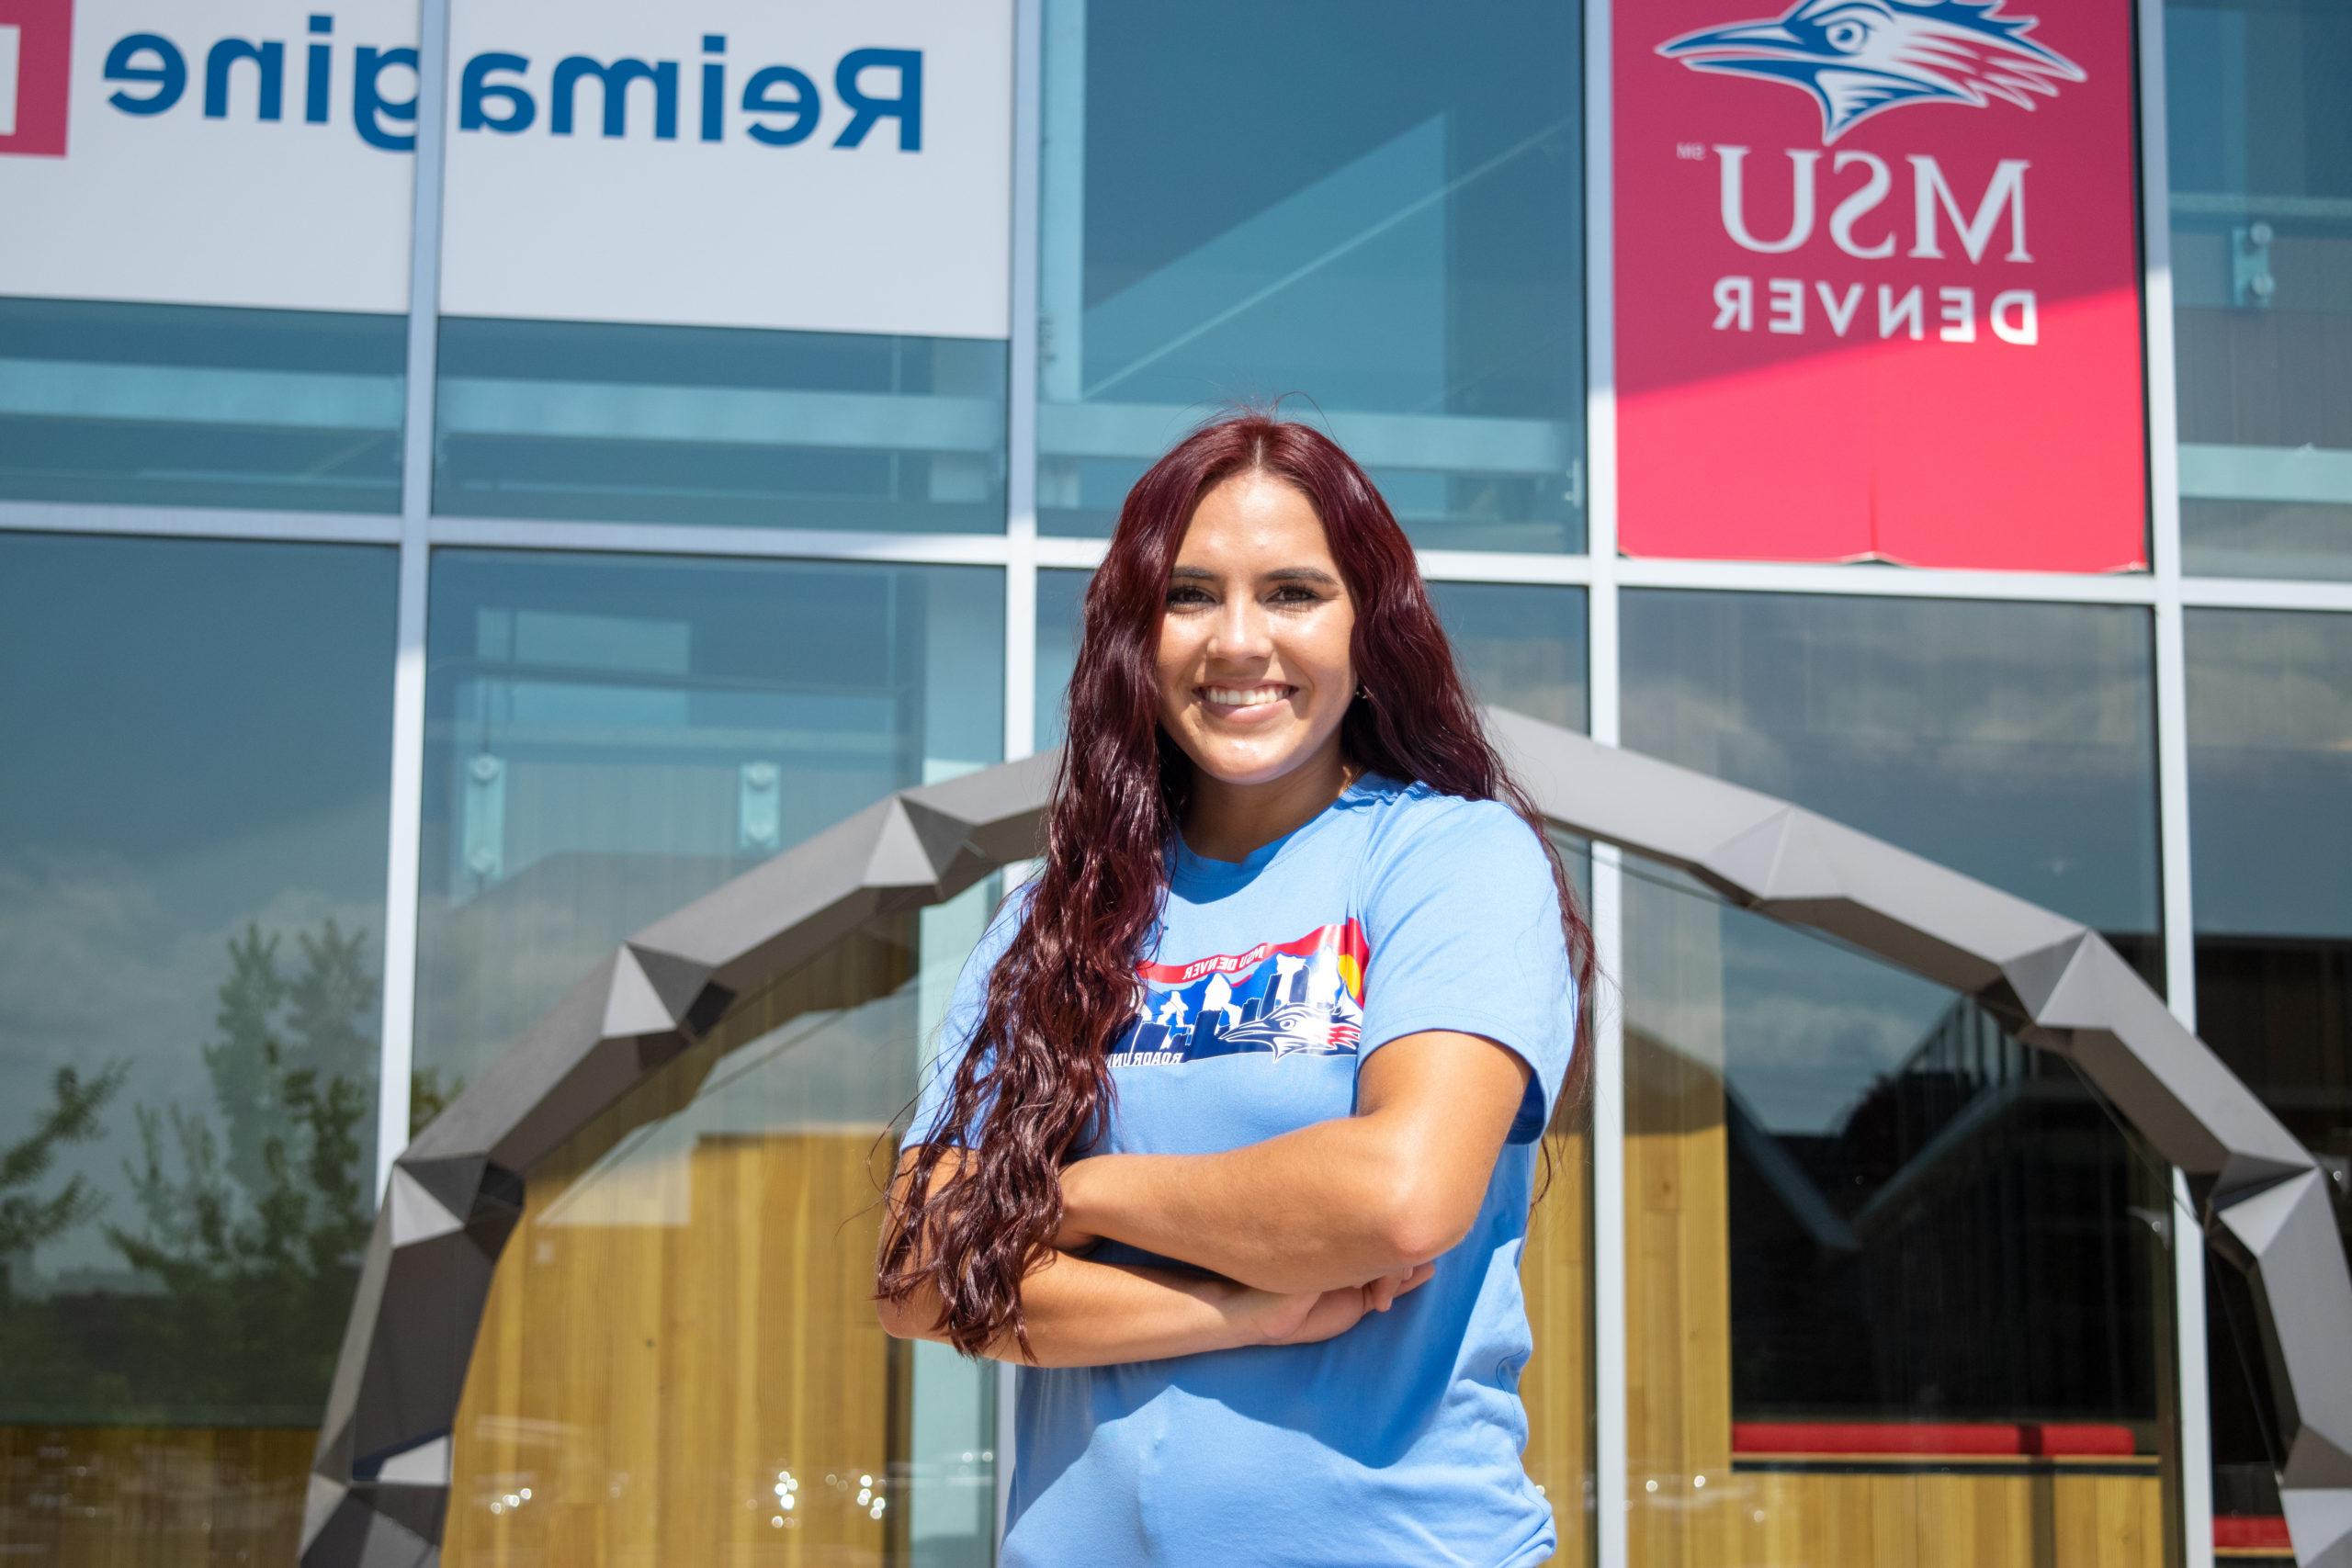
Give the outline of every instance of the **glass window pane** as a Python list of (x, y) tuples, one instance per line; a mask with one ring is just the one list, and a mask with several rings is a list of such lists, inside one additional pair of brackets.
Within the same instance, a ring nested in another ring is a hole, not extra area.
[(440, 514), (904, 532), (1001, 532), (1003, 518), (1006, 344), (997, 341), (446, 318), (441, 324), (435, 509)]
[[(2339, 1227), (2352, 1242), (2352, 615), (2196, 609), (2187, 616), (2188, 707), (2199, 1031), (2317, 1157), (2332, 1176)], [(2242, 1286), (2225, 1270), (2212, 1270), (2210, 1348), (2216, 1512), (2226, 1518), (2277, 1519), (2276, 1456), (2257, 1413), (2267, 1395)]]
[[(2064, 1538), (2129, 1518), (2134, 1564), (2164, 1562), (2167, 1255), (2143, 1214), (2166, 1203), (2165, 1189), (2093, 1091), (2062, 1062), (2027, 1051), (1971, 1002), (1874, 958), (1730, 906), (1686, 878), (1634, 860), (1628, 863), (1624, 962), (1632, 1483), (1636, 1563), (1709, 1560), (1712, 1551), (1777, 1562), (1770, 1541), (1851, 1540), (1820, 1561), (1895, 1559), (1870, 1531), (1872, 1484), (1905, 1486), (1887, 1520), (1910, 1538), (1939, 1507), (1918, 1479), (1981, 1533), (1922, 1562), (2021, 1561), (2037, 1529)], [(2097, 926), (2152, 978), (2160, 976), (2151, 654), (2147, 613), (2123, 608), (1640, 591), (1623, 598), (1625, 745), (1800, 803)], [(1990, 1444), (2017, 1457), (1997, 1471), (1962, 1457)]]
[(955, 776), (1001, 758), (1002, 575), (991, 569), (456, 550), (435, 555), (429, 633), (416, 1057), (437, 1100), (469, 1080), (627, 935), (895, 789)]
[(2167, 1562), (2165, 1463), (2177, 1441), (2165, 1413), (2171, 1258), (2146, 1214), (2165, 1210), (2165, 1180), (2065, 1062), (2025, 1049), (1965, 998), (1838, 944), (1738, 908), (1655, 863), (1627, 857), (1624, 972), (1630, 1524), (1634, 1563), (2059, 1562), (2032, 1542), (2101, 1540), (2101, 1561), (2143, 1568)]
[(648, 1563), (754, 1562), (984, 1568), (992, 1561), (996, 1364), (883, 1333), (869, 1297), (895, 1120), (910, 1110), (918, 1080), (914, 1040), (932, 1043), (958, 973), (1001, 890), (993, 876), (942, 906), (869, 922), (799, 969), (742, 998), (706, 1037), (567, 1141), (533, 1170), (521, 1223), (503, 1252), (455, 1427), (453, 1497), (443, 1554), (450, 1562), (602, 1561), (571, 1543), (627, 1540)]
[(1589, 728), (1587, 596), (1583, 588), (1435, 581), (1428, 585), (1461, 671), (1478, 700), (1582, 732)]
[(1293, 417), (1319, 417), (1369, 469), (1419, 545), (1556, 551), (1583, 548), (1581, 73), (1577, 9), (1521, 0), (1467, 7), (1387, 6), (1338, 27), (1329, 8), (1295, 0), (1222, 0), (1171, 9), (1049, 0), (1045, 8), (1038, 525), (1045, 534), (1105, 535), (1133, 479), (1184, 429), (1225, 401), (1295, 393)]
[(292, 1560), (301, 1522), (308, 1466), (373, 1203), (397, 558), (381, 547), (0, 534), (0, 1557), (32, 1562)]
[(2352, 69), (2352, 13), (2334, 0), (2167, 0), (2165, 21), (2184, 565), (2192, 573), (2352, 579), (2352, 103), (2341, 89)]
[(407, 325), (403, 317), (0, 298), (0, 499), (394, 513), (399, 509)]
[(2095, 927), (2151, 978), (2160, 975), (2152, 649), (2148, 615), (2133, 607), (1640, 591), (1623, 596), (1624, 745), (1793, 801)]
[(1035, 666), (1035, 745), (1040, 751), (1062, 745), (1067, 738), (1065, 703), (1080, 640), (1083, 597), (1093, 574), (1087, 570), (1042, 570), (1037, 572), (1036, 602), (1037, 613)]
[[(985, 1564), (993, 1514), (993, 1371), (883, 1336), (865, 1296), (888, 1120), (909, 1102), (957, 972), (1001, 891), (993, 878), (939, 908), (879, 922), (735, 1008), (712, 1036), (577, 1136), (533, 1177), (525, 1223), (504, 1253), (489, 1314), (527, 1337), (528, 1353), (508, 1358), (513, 1335), (486, 1329), (460, 1416), (448, 1542), (456, 1556), (609, 1526), (681, 1561), (709, 1561), (756, 1505), (760, 1538), (878, 1564), (891, 1541), (919, 1540), (925, 1562)], [(434, 1100), (455, 1093), (620, 939), (898, 788), (966, 773), (1002, 756), (1002, 574), (991, 569), (469, 551), (436, 552), (432, 584), (417, 1058)], [(689, 1460), (639, 1414), (656, 1392), (704, 1414), (713, 1441)], [(793, 1311), (741, 1316), (741, 1291), (755, 1279)], [(768, 1237), (751, 1272), (738, 1240), (748, 1224)], [(536, 1376), (577, 1353), (603, 1372)], [(620, 1277), (648, 1281), (616, 1296), (598, 1283)], [(606, 1303), (582, 1314), (582, 1288)]]

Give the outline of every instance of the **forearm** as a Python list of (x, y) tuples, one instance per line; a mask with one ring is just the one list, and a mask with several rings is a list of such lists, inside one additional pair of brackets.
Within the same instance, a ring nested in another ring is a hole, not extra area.
[[(1099, 1263), (1057, 1251), (1032, 1269), (1023, 1280), (1023, 1321), (1036, 1361), (1030, 1362), (1008, 1330), (981, 1352), (989, 1359), (1050, 1367), (1091, 1366), (1177, 1356), (1258, 1342), (1232, 1308), (1243, 1292), (1233, 1280), (1150, 1266)], [(893, 1332), (909, 1328), (904, 1337), (946, 1342), (946, 1334), (930, 1328), (940, 1310), (937, 1293), (927, 1285), (915, 1294)]]
[(1412, 1235), (1413, 1195), (1390, 1133), (1369, 1119), (1358, 1116), (1322, 1122), (1234, 1150), (1198, 1156), (1108, 1155), (1081, 1161), (1064, 1171), (1064, 1195), (1069, 1225), (1200, 1266), (1243, 1284), (1276, 1292), (1320, 1291), (1355, 1284), (1434, 1258), (1451, 1238)]

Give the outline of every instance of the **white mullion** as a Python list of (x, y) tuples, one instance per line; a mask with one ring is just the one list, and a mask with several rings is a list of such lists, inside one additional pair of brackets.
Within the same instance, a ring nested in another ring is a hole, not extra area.
[[(2144, 265), (2143, 300), (2147, 408), (2161, 881), (2168, 1006), (2184, 1026), (2196, 1030), (2195, 937), (2191, 853), (2174, 301), (2171, 269), (2164, 0), (2138, 0), (2141, 199)], [(2214, 1553), (2203, 1235), (2180, 1172), (2170, 1175), (2174, 1201), (2169, 1228), (2175, 1307), (2179, 1505), (2184, 1568), (2213, 1568)]]
[(0, 502), (0, 531), (328, 543), (398, 544), (402, 527), (397, 516), (306, 512), (240, 511), (204, 508), (40, 502)]
[(450, 0), (421, 0), (418, 16), (418, 76), (403, 438), (398, 596), (377, 1151), (376, 1194), (381, 1202), (395, 1158), (409, 1142), (419, 903), (423, 757), (424, 747), (425, 644), (436, 381), (440, 250)]
[(2104, 574), (1983, 570), (1831, 563), (1750, 562), (1650, 558), (1617, 560), (1617, 579), (1627, 586), (1851, 596), (2148, 604), (2157, 593), (2151, 574), (2141, 572)]
[(1589, 554), (1528, 554), (1443, 549), (1419, 549), (1415, 553), (1423, 577), (1428, 580), (1472, 582), (1584, 585), (1591, 582), (1595, 569)]
[(718, 556), (808, 558), (904, 564), (1006, 564), (1012, 551), (1006, 535), (775, 529), (743, 526), (438, 517), (431, 518), (429, 538), (432, 544), (483, 547), (595, 551), (675, 556)]
[(1107, 553), (1108, 539), (1098, 538), (1038, 536), (1035, 535), (1033, 512), (1030, 547), (1036, 564), (1044, 568), (1092, 570), (1099, 567)]
[[(1623, 869), (1616, 846), (1596, 843), (1593, 849), (1591, 923), (1607, 1005), (1593, 1007), (1592, 1202), (1592, 1353), (1594, 1415), (1594, 1542), (1599, 1568), (1625, 1568), (1629, 1561), (1629, 1437), (1626, 1371), (1628, 1348), (1623, 1020), (1615, 983), (1623, 975)], [(1585, 0), (1582, 57), (1585, 114), (1587, 551), (1589, 731), (1604, 744), (1621, 744), (1618, 614), (1623, 562), (1618, 558), (1616, 407), (1614, 384), (1613, 161), (1611, 0)]]
[[(1004, 757), (1009, 761), (1033, 754), (1035, 737), (1036, 593), (1039, 557), (1036, 521), (1037, 425), (1039, 390), (1039, 300), (1043, 0), (1015, 0), (1010, 252), (1010, 284), (1005, 557)], [(996, 1364), (994, 1548), (999, 1556), (1009, 1513), (1011, 1480), (1016, 1457), (1016, 1369), (1008, 1361)]]
[[(1039, 235), (1039, 68), (1042, 0), (1018, 0), (1015, 19), (1015, 95), (1010, 275), (1011, 288), (1007, 439), (1006, 530), (1001, 541), (1005, 579), (1004, 756), (1009, 761), (1035, 751), (1038, 540), (1036, 513), (1039, 366), (1037, 282)], [(1000, 1409), (1009, 1407), (1011, 1388), (1008, 1364)], [(1009, 1461), (1000, 1466), (1000, 1495), (1010, 1472)], [(1102, 547), (1096, 543), (1094, 561), (1099, 562)]]
[(2293, 581), (2276, 580), (2245, 580), (2202, 577), (2183, 577), (2178, 580), (2177, 594), (2183, 605), (2193, 607), (2239, 608), (2335, 613), (2352, 612), (2352, 581)]

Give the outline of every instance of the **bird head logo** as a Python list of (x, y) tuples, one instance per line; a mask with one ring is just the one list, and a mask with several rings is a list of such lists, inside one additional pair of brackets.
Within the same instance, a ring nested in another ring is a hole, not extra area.
[(1885, 110), (1918, 103), (1951, 102), (1983, 107), (1995, 96), (2030, 109), (2033, 93), (2054, 97), (2057, 81), (2085, 81), (2080, 66), (2025, 37), (2038, 22), (2034, 17), (2000, 16), (2000, 0), (1803, 0), (1777, 18), (1750, 20), (1684, 34), (1657, 45), (1657, 51), (1695, 70), (1756, 76), (1786, 83), (1810, 94), (1822, 110), (1825, 145), (1861, 120)]

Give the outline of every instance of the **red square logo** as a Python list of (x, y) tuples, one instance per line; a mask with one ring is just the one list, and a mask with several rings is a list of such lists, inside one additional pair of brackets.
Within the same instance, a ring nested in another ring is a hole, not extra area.
[(0, 154), (62, 156), (66, 152), (73, 0), (0, 0)]

